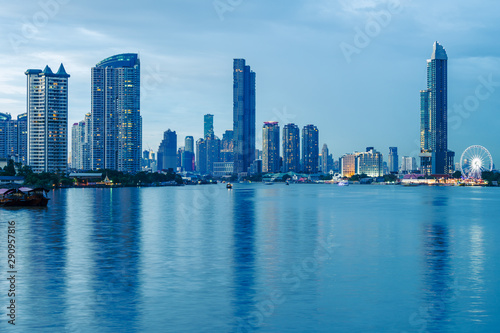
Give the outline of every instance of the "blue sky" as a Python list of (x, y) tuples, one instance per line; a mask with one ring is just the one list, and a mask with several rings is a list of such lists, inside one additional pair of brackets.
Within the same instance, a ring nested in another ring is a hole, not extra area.
[(16, 115), (26, 111), (26, 84), (24, 71), (29, 68), (42, 68), (47, 64), (56, 71), (61, 61), (70, 75), (69, 118), (71, 124), (83, 119), (85, 113), (90, 111), (90, 68), (104, 58), (118, 53), (139, 52), (141, 57), (142, 85), (143, 147), (157, 150), (163, 132), (169, 128), (178, 132), (180, 147), (186, 135), (203, 136), (203, 114), (215, 114), (215, 133), (221, 137), (224, 130), (232, 128), (232, 58), (245, 58), (257, 75), (257, 132), (261, 133), (263, 121), (296, 122), (300, 127), (312, 123), (319, 127), (321, 145), (326, 142), (336, 158), (348, 152), (361, 151), (367, 146), (373, 146), (387, 156), (389, 146), (398, 146), (400, 155), (417, 155), (419, 135), (419, 90), (426, 88), (426, 59), (430, 58), (433, 42), (437, 40), (445, 47), (449, 57), (449, 148), (456, 151), (459, 157), (466, 147), (475, 144), (487, 146), (495, 159), (500, 159), (499, 113), (500, 109), (500, 24), (500, 3), (490, 0), (475, 3), (468, 1), (427, 1), (321, 0), (313, 1), (293, 0), (277, 2), (258, 0), (229, 0), (107, 1), (42, 0), (3, 3), (0, 24), (2, 35), (0, 42), (0, 111)]

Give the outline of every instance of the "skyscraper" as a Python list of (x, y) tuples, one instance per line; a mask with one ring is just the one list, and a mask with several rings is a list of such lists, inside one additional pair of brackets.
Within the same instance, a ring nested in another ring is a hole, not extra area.
[(329, 154), (329, 150), (327, 144), (324, 144), (322, 148), (322, 159), (321, 172), (326, 173), (330, 172), (329, 167), (329, 158), (330, 158)]
[(319, 157), (319, 132), (317, 127), (313, 125), (307, 125), (303, 127), (302, 142), (302, 161), (303, 165), (302, 170), (307, 173), (318, 173)]
[(251, 71), (250, 66), (246, 66), (244, 59), (234, 59), (233, 68), (233, 119), (234, 141), (234, 173), (240, 173), (247, 172), (255, 157), (255, 76), (255, 72)]
[(214, 115), (210, 114), (206, 114), (205, 116), (204, 114), (204, 138), (208, 137), (209, 135), (214, 134), (214, 127), (213, 123), (214, 119)]
[(427, 89), (420, 91), (421, 111), (421, 129), (420, 133), (421, 141), (421, 152), (420, 156), (422, 171), (426, 174), (448, 174), (453, 169), (454, 159), (454, 152), (448, 151), (447, 136), (447, 54), (443, 46), (435, 42), (433, 48), (431, 59), (427, 60)]
[(200, 138), (196, 143), (196, 171), (202, 175), (208, 174), (207, 173), (207, 145), (205, 140)]
[(186, 136), (185, 141), (185, 146), (184, 151), (182, 154), (182, 170), (187, 172), (191, 172), (194, 171), (194, 156), (195, 158), (194, 149), (194, 138), (191, 136)]
[(276, 173), (280, 171), (280, 130), (279, 126), (277, 122), (265, 122), (263, 127), (262, 160), (262, 172), (267, 173)]
[(389, 150), (388, 165), (390, 174), (391, 173), (397, 173), (399, 169), (399, 165), (398, 151), (397, 147), (390, 147)]
[(283, 129), (282, 150), (283, 156), (283, 172), (300, 172), (300, 131), (298, 126), (292, 123), (291, 123), (284, 126)]
[(164, 132), (164, 138), (161, 143), (159, 147), (157, 157), (158, 171), (171, 169), (176, 172), (177, 164), (177, 135), (175, 131), (168, 130)]
[(233, 141), (234, 134), (233, 130), (226, 130), (224, 134), (223, 135), (221, 142), (221, 162), (234, 162), (234, 139)]
[(28, 118), (27, 137), (27, 164), (32, 167), (33, 171), (38, 173), (45, 172), (66, 171), (68, 163), (68, 81), (69, 76), (66, 72), (63, 65), (61, 64), (56, 74), (47, 65), (43, 71), (38, 69), (28, 69), (25, 73), (27, 76), (27, 114)]
[(210, 174), (212, 175), (214, 171), (214, 163), (220, 162), (220, 139), (212, 133), (205, 138), (206, 152), (206, 173)]
[(365, 174), (371, 177), (379, 177), (384, 175), (383, 168), (383, 157), (381, 153), (377, 151), (372, 147), (367, 147), (366, 152), (360, 153), (356, 153), (357, 157), (356, 161), (357, 165), (356, 172), (359, 174)]
[(120, 54), (105, 59), (97, 64), (92, 70), (92, 138), (91, 142), (92, 148), (92, 169), (112, 169), (127, 172), (137, 172), (141, 170), (142, 137), (142, 119), (140, 115), (140, 62), (137, 54)]

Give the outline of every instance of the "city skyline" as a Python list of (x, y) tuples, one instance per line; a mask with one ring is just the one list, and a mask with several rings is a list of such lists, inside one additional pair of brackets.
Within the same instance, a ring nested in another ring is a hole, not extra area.
[[(496, 31), (495, 17), (490, 14), (498, 4), (461, 5), (451, 14), (444, 9), (452, 3), (447, 1), (431, 6), (425, 1), (417, 3), (400, 2), (400, 9), (391, 13), (390, 23), (386, 25), (362, 47), (354, 42), (358, 30), (363, 31), (373, 14), (388, 11), (390, 2), (359, 1), (310, 4), (292, 0), (286, 7), (256, 1), (251, 4), (245, 2), (224, 14), (222, 21), (211, 3), (195, 6), (189, 1), (179, 4), (161, 4), (152, 15), (169, 16), (169, 24), (138, 19), (131, 27), (114, 18), (111, 23), (90, 6), (71, 2), (60, 6), (45, 25), (37, 26), (37, 32), (27, 36), (22, 33), (25, 22), (32, 23), (32, 15), (44, 12), (35, 0), (22, 5), (11, 4), (5, 8), (6, 19), (1, 23), (7, 33), (4, 43), (0, 104), (0, 112), (11, 114), (13, 118), (24, 112), (26, 95), (23, 71), (27, 68), (42, 68), (47, 64), (63, 62), (72, 75), (69, 94), (69, 124), (79, 122), (90, 109), (90, 76), (88, 71), (98, 60), (110, 55), (126, 52), (140, 52), (143, 65), (143, 84), (144, 147), (158, 145), (165, 129), (175, 127), (180, 137), (188, 136), (203, 137), (203, 129), (197, 121), (185, 122), (208, 113), (215, 115), (215, 128), (230, 129), (232, 122), (231, 84), (228, 80), (231, 59), (245, 57), (259, 75), (256, 124), (271, 121), (318, 124), (321, 128), (320, 143), (327, 143), (336, 158), (361, 147), (373, 145), (385, 154), (390, 146), (397, 146), (401, 155), (419, 156), (418, 93), (425, 85), (425, 78), (422, 74), (422, 60), (429, 57), (428, 46), (437, 39), (454, 55), (449, 64), (449, 148), (459, 156), (471, 144), (482, 144), (489, 149), (494, 157), (500, 156), (500, 147), (493, 123), (483, 121), (495, 116), (500, 105), (500, 53), (494, 45), (494, 33), (484, 34), (485, 28)], [(465, 23), (458, 31), (455, 24), (443, 25), (442, 12), (459, 17), (466, 16)], [(144, 36), (151, 31), (161, 31), (169, 40), (168, 46), (158, 45)], [(116, 14), (123, 18), (137, 17), (144, 9), (132, 6), (137, 12), (122, 8)], [(343, 43), (356, 47), (358, 53), (353, 53), (348, 64), (340, 46)], [(90, 25), (80, 18), (82, 12), (97, 18), (95, 24)], [(73, 36), (63, 45), (49, 42), (61, 38), (61, 33)], [(248, 29), (246, 23), (250, 20), (262, 21), (262, 28)], [(230, 35), (244, 32), (248, 35), (247, 40), (233, 40)], [(210, 43), (196, 36), (201, 30), (210, 36)], [(475, 91), (479, 86), (482, 94), (478, 106)], [(262, 47), (253, 48), (248, 41), (262, 42)], [(273, 19), (268, 18), (263, 9), (271, 10)], [(390, 129), (379, 136), (380, 128)], [(18, 43), (12, 42), (14, 36), (19, 36)], [(352, 119), (370, 119), (358, 123)], [(261, 52), (263, 46), (272, 53)], [(355, 97), (361, 92), (365, 98)]]

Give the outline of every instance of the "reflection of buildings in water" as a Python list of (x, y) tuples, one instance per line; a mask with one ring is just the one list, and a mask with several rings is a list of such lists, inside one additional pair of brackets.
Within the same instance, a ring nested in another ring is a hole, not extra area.
[[(67, 288), (67, 278), (65, 273), (68, 264), (67, 257), (67, 231), (64, 210), (66, 206), (66, 197), (59, 191), (52, 191), (52, 207), (37, 208), (16, 221), (16, 239), (22, 246), (17, 247), (17, 257), (22, 261), (16, 261), (16, 268), (18, 280), (16, 282), (19, 288), (16, 294), (17, 300), (22, 306), (22, 322), (17, 318), (16, 324), (20, 329), (25, 324), (34, 327), (52, 327), (62, 325), (66, 322), (63, 316), (65, 308), (64, 302)], [(27, 231), (22, 234), (20, 232), (19, 220), (26, 221), (29, 216)], [(22, 285), (18, 282), (22, 281)]]
[(444, 329), (446, 324), (449, 311), (450, 302), (454, 297), (453, 284), (454, 284), (452, 268), (450, 262), (450, 239), (447, 221), (448, 198), (445, 196), (438, 196), (437, 192), (430, 202), (427, 203), (427, 210), (425, 215), (430, 221), (424, 224), (423, 237), (423, 251), (424, 263), (423, 282), (424, 286), (423, 291), (423, 299), (426, 312), (422, 317), (427, 320), (426, 325), (428, 331), (440, 331)]
[[(101, 200), (96, 200), (92, 222), (93, 233), (90, 246), (93, 251), (92, 256), (94, 266), (90, 268), (92, 273), (92, 292), (95, 298), (94, 307), (94, 324), (101, 327), (107, 327), (105, 323), (112, 320), (119, 323), (124, 327), (116, 327), (117, 331), (134, 327), (138, 320), (139, 313), (138, 309), (139, 281), (138, 276), (139, 272), (141, 224), (140, 216), (141, 196), (137, 194), (138, 188), (124, 188), (122, 189), (105, 189), (102, 193)], [(119, 321), (115, 320), (117, 316), (124, 318)]]
[[(233, 225), (234, 245), (233, 272), (234, 280), (232, 305), (234, 309), (234, 316), (237, 320), (236, 325), (237, 329), (244, 330), (252, 327), (248, 322), (255, 322), (256, 318), (251, 318), (255, 305), (255, 282), (256, 278), (255, 265), (255, 230), (254, 189), (239, 189), (234, 191), (233, 198)], [(243, 324), (243, 328), (238, 326)]]

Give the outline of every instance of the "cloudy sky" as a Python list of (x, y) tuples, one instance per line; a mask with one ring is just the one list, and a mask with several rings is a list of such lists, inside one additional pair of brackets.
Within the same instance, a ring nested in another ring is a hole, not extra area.
[(497, 1), (429, 0), (295, 0), (281, 1), (247, 0), (87, 1), (65, 0), (29, 0), (20, 2), (3, 2), (0, 23), (2, 32), (0, 42), (0, 111), (16, 115), (26, 111), (26, 69), (49, 66), (56, 71), (61, 61), (70, 75), (69, 118), (71, 124), (80, 120), (90, 111), (90, 68), (101, 60), (117, 53), (138, 52), (141, 56), (143, 136), (144, 148), (157, 149), (163, 132), (169, 128), (178, 132), (180, 147), (186, 135), (203, 136), (203, 114), (215, 114), (215, 131), (220, 137), (225, 129), (232, 129), (232, 58), (245, 58), (257, 75), (257, 133), (264, 121), (295, 122), (301, 127), (311, 123), (319, 127), (321, 144), (327, 143), (336, 158), (347, 152), (362, 151), (367, 146), (374, 146), (387, 156), (389, 146), (399, 146), (400, 155), (417, 155), (419, 135), (419, 90), (426, 88), (426, 60), (430, 57), (434, 41), (439, 41), (448, 52), (449, 104), (449, 147), (460, 155), (466, 147), (474, 144), (485, 145), (496, 159), (500, 159), (500, 45), (500, 5)]

